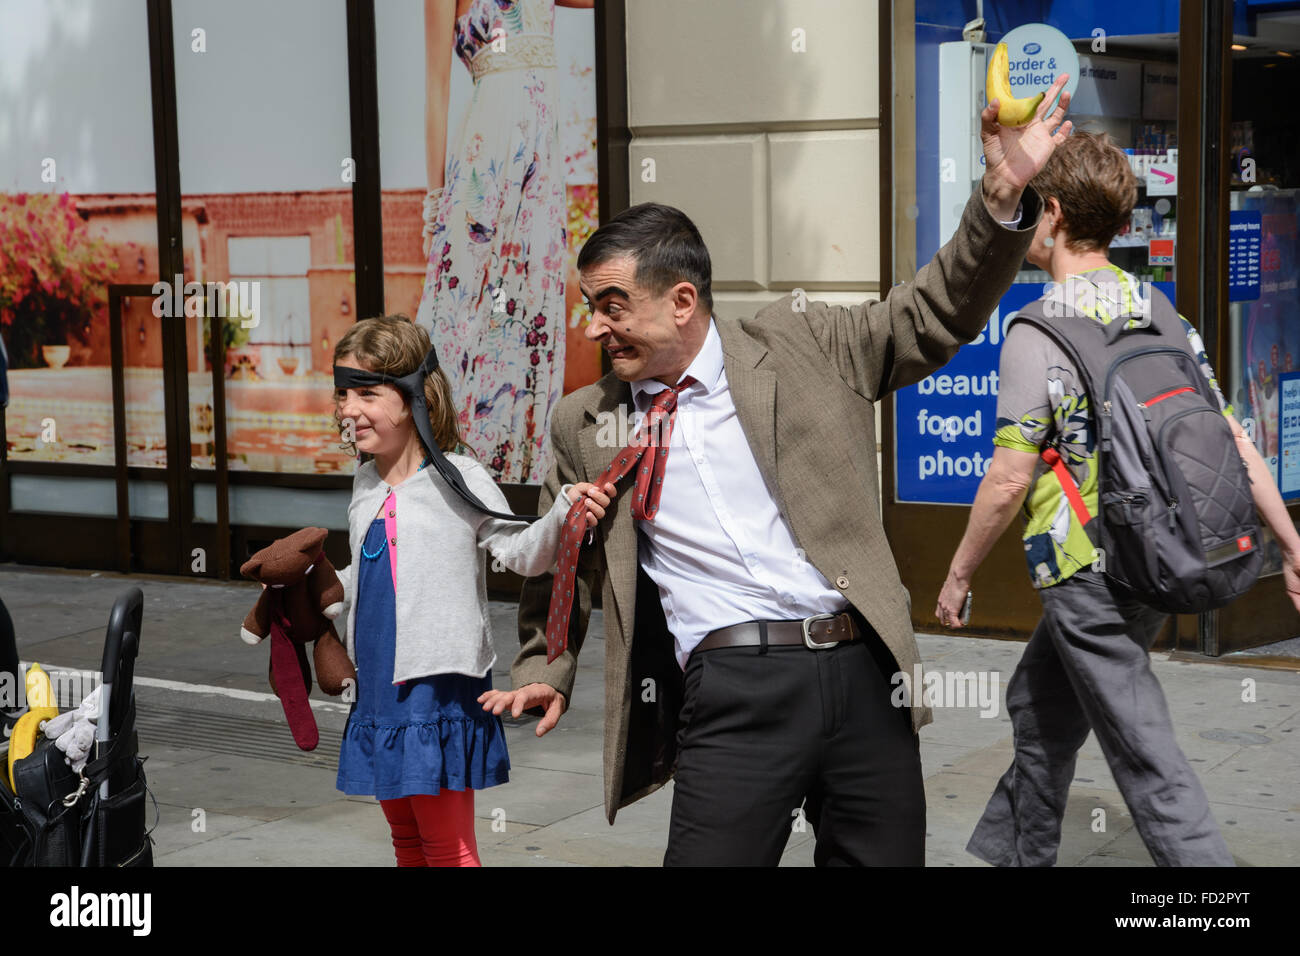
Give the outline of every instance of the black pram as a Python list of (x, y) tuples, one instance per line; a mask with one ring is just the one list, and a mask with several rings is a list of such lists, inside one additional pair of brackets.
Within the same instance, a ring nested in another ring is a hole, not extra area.
[(40, 736), (34, 752), (14, 763), (14, 786), (11, 791), (8, 779), (0, 779), (0, 866), (152, 866), (152, 828), (145, 830), (147, 788), (135, 730), (134, 662), (137, 655), (143, 614), (143, 593), (134, 586), (118, 598), (111, 611), (104, 649), (101, 706), (91, 758), (80, 773), (73, 771), (53, 740)]

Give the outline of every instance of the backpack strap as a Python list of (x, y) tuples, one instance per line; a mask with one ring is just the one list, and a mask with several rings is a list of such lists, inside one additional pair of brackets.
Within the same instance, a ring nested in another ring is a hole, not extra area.
[[(1033, 326), (1058, 345), (1073, 364), (1092, 405), (1096, 406), (1098, 393), (1089, 365), (1084, 359), (1080, 349), (1073, 340), (1073, 336), (1097, 334), (1107, 328), (1094, 320), (1069, 310), (1063, 318), (1072, 318), (1077, 321), (1062, 322), (1049, 319), (1045, 313), (1044, 300), (1040, 299), (1019, 310), (1008, 325), (1008, 329), (1018, 321)], [(1092, 517), (1076, 483), (1057, 447), (1047, 446), (1040, 450), (1040, 458), (1055, 475), (1065, 496), (1081, 527), (1086, 526)], [(1101, 419), (1094, 413), (1094, 425)], [(1114, 323), (1123, 326), (1124, 322), (1118, 321)]]
[(1040, 457), (1055, 474), (1070, 506), (1078, 519), (1081, 527), (1086, 526), (1092, 517), (1070, 472), (1056, 447), (1048, 446), (1041, 450)]

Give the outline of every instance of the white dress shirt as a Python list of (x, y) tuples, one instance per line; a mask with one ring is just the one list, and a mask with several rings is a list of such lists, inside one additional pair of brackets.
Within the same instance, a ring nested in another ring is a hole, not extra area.
[[(711, 317), (705, 344), (684, 373), (697, 381), (679, 394), (658, 511), (652, 521), (638, 521), (639, 562), (658, 587), (669, 630), (674, 634), (676, 657), (683, 669), (692, 650), (711, 630), (753, 620), (791, 620), (844, 610), (849, 602), (802, 555), (762, 476), (738, 419), (725, 373), (721, 340)], [(639, 424), (657, 393), (668, 387), (652, 379), (631, 383)]]

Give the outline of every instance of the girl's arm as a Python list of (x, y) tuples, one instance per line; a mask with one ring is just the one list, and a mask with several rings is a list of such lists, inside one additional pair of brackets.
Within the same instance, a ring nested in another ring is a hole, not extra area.
[(591, 483), (564, 485), (549, 511), (538, 521), (528, 525), (489, 518), (479, 529), (479, 546), (491, 550), (495, 558), (508, 568), (525, 577), (531, 577), (544, 573), (555, 565), (565, 519), (573, 503), (585, 496), (589, 498), (586, 525), (589, 531), (604, 514), (615, 493), (613, 484), (607, 484), (603, 495)]
[[(425, 104), (427, 189), (431, 191), (444, 187), (447, 147), (450, 77), (455, 19), (456, 0), (424, 0), (425, 57), (426, 75)], [(430, 239), (425, 236), (425, 252), (427, 256)]]
[[(595, 491), (594, 486), (584, 482), (562, 487), (549, 511), (537, 521), (530, 524), (484, 516), (477, 530), (478, 547), (489, 551), (505, 567), (525, 577), (531, 577), (544, 573), (554, 565), (566, 516), (573, 503), (587, 493), (592, 496), (588, 503), (591, 514), (587, 517), (588, 527), (593, 527), (596, 519), (602, 518), (614, 492), (614, 485), (607, 485), (604, 494)], [(467, 483), (480, 499), (496, 511), (510, 511), (509, 506), (500, 490), (480, 465), (464, 472)]]

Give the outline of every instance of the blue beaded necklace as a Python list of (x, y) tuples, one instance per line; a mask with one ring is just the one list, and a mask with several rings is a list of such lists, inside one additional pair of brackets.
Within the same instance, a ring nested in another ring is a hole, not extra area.
[[(373, 553), (366, 551), (364, 541), (361, 547), (361, 551), (363, 558), (370, 560), (377, 560), (383, 553), (388, 544), (386, 535), (382, 539), (380, 547)], [(433, 462), (431, 456), (426, 456), (424, 460), (417, 470), (417, 473)]]

